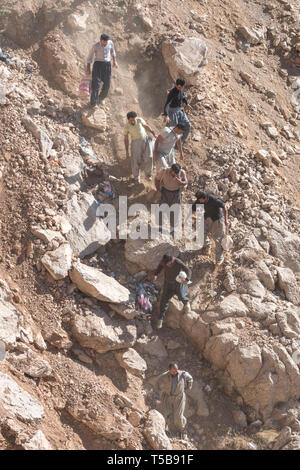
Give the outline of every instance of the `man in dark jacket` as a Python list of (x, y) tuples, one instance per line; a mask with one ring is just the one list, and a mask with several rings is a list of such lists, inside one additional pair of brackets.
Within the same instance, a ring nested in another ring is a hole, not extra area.
[(204, 204), (204, 219), (205, 241), (205, 247), (209, 248), (211, 245), (209, 234), (213, 237), (216, 247), (216, 262), (220, 265), (224, 259), (223, 255), (222, 240), (225, 234), (229, 232), (228, 223), (228, 214), (224, 202), (215, 196), (204, 192), (197, 192), (195, 195), (197, 198), (191, 209), (195, 212), (197, 204)]
[[(157, 324), (157, 328), (161, 328), (171, 299), (175, 294), (184, 304), (184, 313), (190, 312), (190, 304), (188, 294), (188, 284), (191, 277), (191, 271), (181, 260), (168, 253), (163, 256), (163, 257), (154, 274), (154, 280), (156, 280), (158, 274), (164, 269), (165, 277), (164, 284), (160, 304), (160, 317)], [(186, 279), (181, 282), (176, 281), (178, 274), (182, 271), (186, 273)]]
[(184, 93), (185, 80), (179, 77), (176, 81), (175, 86), (169, 91), (164, 110), (164, 116), (166, 116), (166, 122), (169, 127), (178, 126), (176, 125), (180, 124), (184, 126), (184, 132), (182, 138), (182, 144), (183, 146), (190, 132), (191, 126), (189, 119), (187, 117), (185, 112), (182, 108), (182, 102), (189, 108), (191, 108)]

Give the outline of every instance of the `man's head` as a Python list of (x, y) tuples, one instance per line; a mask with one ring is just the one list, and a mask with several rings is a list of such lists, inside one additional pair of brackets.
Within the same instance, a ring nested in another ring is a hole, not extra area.
[(184, 125), (180, 124), (177, 124), (176, 127), (173, 128), (173, 130), (176, 134), (181, 135), (182, 135), (185, 129)]
[(183, 78), (178, 78), (176, 81), (175, 86), (180, 92), (184, 87), (186, 82)]
[(136, 112), (132, 111), (127, 113), (127, 118), (129, 122), (131, 125), (135, 125), (137, 114)]
[(104, 46), (106, 46), (108, 42), (109, 38), (110, 39), (109, 35), (108, 35), (104, 33), (102, 35), (101, 33), (100, 40), (101, 44)]
[(175, 361), (174, 363), (170, 363), (169, 366), (169, 371), (171, 375), (177, 375), (178, 371), (179, 367), (178, 369), (178, 365)]
[(170, 169), (171, 171), (171, 175), (174, 177), (178, 176), (179, 173), (181, 169), (181, 166), (178, 164), (176, 163), (172, 165)]
[(167, 266), (170, 266), (173, 262), (174, 258), (170, 253), (166, 253), (163, 257), (163, 259)]
[(197, 199), (200, 203), (204, 203), (208, 198), (208, 193), (204, 192), (198, 191), (195, 195)]

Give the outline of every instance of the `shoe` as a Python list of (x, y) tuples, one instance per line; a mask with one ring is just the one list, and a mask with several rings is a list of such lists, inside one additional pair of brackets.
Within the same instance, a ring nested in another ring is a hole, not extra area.
[(191, 312), (191, 309), (190, 302), (187, 302), (184, 307), (183, 310), (183, 314), (186, 314)]
[(184, 431), (180, 433), (180, 439), (184, 439), (183, 440), (187, 439), (187, 435), (186, 431)]
[(161, 329), (163, 324), (163, 320), (158, 320), (157, 325), (157, 329)]

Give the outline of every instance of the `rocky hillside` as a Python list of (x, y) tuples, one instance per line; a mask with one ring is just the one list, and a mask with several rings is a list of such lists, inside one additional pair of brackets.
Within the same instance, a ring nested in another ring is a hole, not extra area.
[[(300, 449), (300, 205), (299, 201), (300, 107), (300, 44), (299, 9), (296, 0), (223, 1), (189, 0), (175, 0), (74, 1), (2, 0), (0, 11), (0, 441), (0, 449)], [(227, 202), (234, 246), (221, 267), (215, 267), (213, 256), (186, 250), (186, 240), (170, 241), (115, 240), (98, 215), (95, 194), (85, 187), (81, 170), (92, 159), (100, 160), (118, 195), (127, 195), (130, 202), (153, 203), (154, 188), (147, 180), (136, 186), (127, 182), (130, 174), (121, 132), (128, 110), (137, 110), (158, 132), (164, 127), (161, 115), (167, 92), (177, 75), (185, 75), (192, 110), (188, 113), (193, 127), (182, 162), (190, 182), (183, 199), (190, 203), (197, 188), (213, 192)], [(173, 298), (163, 329), (155, 330), (156, 308), (151, 319), (140, 314), (133, 304), (134, 284), (148, 270), (154, 270), (168, 248), (192, 268), (191, 313), (181, 316), (182, 303)], [(155, 381), (173, 359), (195, 377), (187, 402), (188, 440), (179, 440), (175, 433), (166, 434), (164, 419), (156, 408)], [(103, 30), (111, 34), (118, 54), (119, 69), (113, 69), (112, 86), (104, 108), (90, 110), (85, 100), (77, 95), (88, 51)]]

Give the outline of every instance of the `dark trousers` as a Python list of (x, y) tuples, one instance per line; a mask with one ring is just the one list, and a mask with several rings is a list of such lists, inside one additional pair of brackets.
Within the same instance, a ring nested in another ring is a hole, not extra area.
[(160, 320), (164, 320), (165, 315), (169, 305), (170, 299), (175, 295), (177, 295), (178, 299), (186, 305), (189, 301), (188, 292), (188, 285), (179, 283), (176, 281), (165, 281), (164, 285), (161, 299), (160, 304)]
[[(181, 189), (170, 191), (163, 187), (162, 186), (161, 193), (161, 200), (159, 201), (160, 207), (162, 204), (166, 204), (170, 207), (175, 204), (181, 204), (182, 197), (182, 193)], [(178, 219), (174, 213), (175, 212), (171, 212), (170, 215), (170, 225), (171, 233), (177, 225), (178, 223)], [(159, 231), (162, 232), (163, 222), (163, 215), (160, 211), (159, 218)]]
[[(91, 104), (93, 106), (99, 104), (99, 101), (105, 99), (108, 93), (110, 87), (111, 75), (111, 62), (103, 62), (97, 61), (93, 63), (92, 77), (92, 81)], [(99, 92), (102, 81), (103, 83), (101, 93), (99, 98)]]

